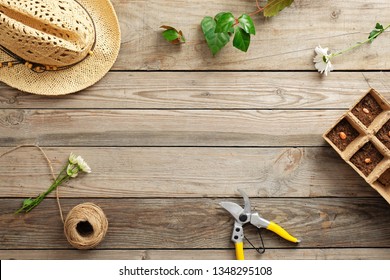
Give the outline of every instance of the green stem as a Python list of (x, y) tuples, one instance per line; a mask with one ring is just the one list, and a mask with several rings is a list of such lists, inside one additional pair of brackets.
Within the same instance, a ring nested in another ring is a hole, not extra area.
[(43, 193), (44, 198), (45, 197), (58, 187), (60, 184), (70, 177), (69, 175), (66, 175), (60, 179), (55, 181), (45, 193)]
[(41, 203), (43, 199), (59, 186), (62, 183), (66, 180), (70, 178), (66, 171), (67, 167), (67, 164), (61, 171), (53, 183), (46, 192), (42, 193), (35, 198), (34, 198), (32, 203), (28, 205), (22, 207), (15, 212), (19, 213), (23, 211), (27, 213), (29, 212)]
[(27, 213), (34, 209), (37, 206), (42, 202), (44, 198), (54, 190), (63, 182), (70, 177), (70, 176), (66, 174), (65, 176), (60, 179), (55, 181), (49, 188), (47, 191), (41, 194), (37, 197), (35, 198), (33, 203), (27, 207), (25, 208), (23, 207), (16, 212), (17, 213), (21, 213), (19, 212), (24, 211)]
[(376, 34), (371, 38), (369, 38), (366, 40), (362, 42), (360, 42), (354, 45), (353, 46), (341, 51), (334, 53), (332, 53), (329, 57), (329, 59), (331, 59), (337, 56), (341, 55), (354, 49), (360, 46), (369, 42), (371, 42), (384, 32), (386, 30), (390, 27), (390, 24), (387, 26), (382, 30)]

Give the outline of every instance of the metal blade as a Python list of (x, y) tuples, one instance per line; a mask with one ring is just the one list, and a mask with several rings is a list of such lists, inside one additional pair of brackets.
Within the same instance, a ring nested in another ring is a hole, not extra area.
[(246, 214), (250, 214), (251, 212), (251, 204), (249, 198), (245, 192), (243, 190), (239, 189), (238, 191), (239, 191), (244, 200), (244, 211)]
[(244, 209), (242, 207), (235, 203), (231, 202), (220, 202), (219, 204), (226, 210), (234, 217), (236, 221), (239, 221), (239, 217), (241, 213), (242, 213)]

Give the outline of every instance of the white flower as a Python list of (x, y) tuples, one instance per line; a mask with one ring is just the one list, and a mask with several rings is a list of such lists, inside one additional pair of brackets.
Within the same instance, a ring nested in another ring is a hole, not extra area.
[(91, 172), (91, 169), (81, 156), (79, 156), (76, 158), (77, 164), (80, 170), (84, 172), (89, 173)]
[(89, 173), (91, 172), (91, 169), (81, 156), (77, 156), (72, 152), (69, 157), (69, 163), (66, 171), (68, 176), (75, 178), (80, 170), (84, 172)]
[(77, 164), (77, 157), (72, 151), (69, 157), (69, 163), (73, 164)]
[(68, 164), (67, 169), (67, 173), (70, 177), (75, 178), (78, 174), (79, 169), (76, 165), (70, 164)]
[(314, 57), (313, 61), (315, 64), (315, 68), (322, 74), (324, 73), (327, 77), (327, 74), (333, 70), (334, 70), (334, 68), (330, 61), (331, 57), (331, 53), (329, 53), (328, 48), (322, 48), (321, 46), (317, 46), (315, 49), (316, 54), (318, 54)]

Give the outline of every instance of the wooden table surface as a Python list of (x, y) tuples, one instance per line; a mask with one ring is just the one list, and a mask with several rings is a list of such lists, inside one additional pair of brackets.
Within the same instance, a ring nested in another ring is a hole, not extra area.
[[(297, 246), (268, 231), (263, 231), (266, 252), (261, 256), (245, 242), (245, 251), (247, 259), (390, 259), (390, 205), (358, 175), (322, 138), (322, 134), (371, 86), (390, 100), (390, 33), (386, 32), (371, 45), (366, 45), (334, 60), (336, 71), (323, 78), (313, 67), (314, 48), (319, 44), (332, 50), (340, 50), (366, 38), (377, 22), (390, 24), (390, 4), (389, 0), (345, 1), (327, 0), (321, 1), (299, 0), (275, 18), (265, 19), (261, 16), (254, 18), (257, 30), (247, 54), (228, 46), (213, 58), (205, 44), (199, 23), (204, 16), (231, 10), (235, 15), (256, 10), (255, 0), (177, 1), (153, 0), (112, 0), (122, 28), (122, 42), (120, 54), (112, 70), (97, 84), (76, 94), (50, 98), (23, 93), (4, 85), (0, 84), (0, 154), (20, 144), (38, 144), (46, 151), (57, 174), (71, 152), (82, 155), (92, 168), (92, 173), (78, 178), (60, 187), (61, 204), (66, 215), (73, 206), (83, 202), (94, 202), (102, 207), (109, 219), (109, 230), (103, 242), (95, 250), (81, 251), (72, 248), (65, 239), (54, 194), (28, 215), (13, 215), (23, 198), (37, 195), (51, 184), (50, 170), (37, 148), (22, 148), (0, 159), (0, 259), (234, 259), (234, 246), (230, 239), (234, 219), (217, 204), (225, 200), (243, 203), (236, 189), (243, 189), (251, 198), (252, 206), (266, 218), (276, 222), (303, 241)], [(181, 46), (170, 46), (162, 37), (159, 25), (171, 25), (183, 30), (188, 42)], [(254, 227), (245, 227), (245, 233), (255, 244), (259, 243)]]

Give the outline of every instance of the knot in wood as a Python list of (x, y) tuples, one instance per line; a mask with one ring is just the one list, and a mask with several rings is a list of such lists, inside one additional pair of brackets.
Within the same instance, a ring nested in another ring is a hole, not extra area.
[(25, 117), (23, 116), (25, 115), (24, 111), (20, 110), (14, 110), (16, 111), (11, 111), (4, 115), (2, 118), (0, 116), (0, 123), (4, 125), (5, 126), (10, 127), (19, 125), (23, 122)]
[(332, 11), (330, 16), (331, 16), (332, 19), (338, 19), (341, 13), (341, 10), (336, 10)]

